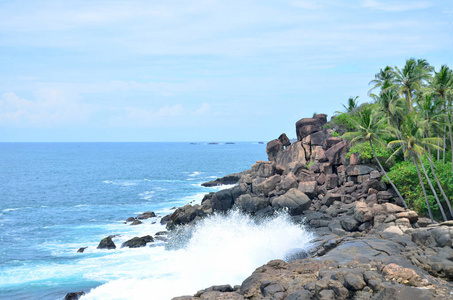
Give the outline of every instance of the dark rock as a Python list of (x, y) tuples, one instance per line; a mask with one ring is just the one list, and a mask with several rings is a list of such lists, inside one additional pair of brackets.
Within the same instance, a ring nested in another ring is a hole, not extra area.
[(317, 194), (317, 182), (315, 181), (301, 181), (298, 186), (298, 189), (302, 192), (306, 194), (310, 199), (313, 199)]
[(138, 225), (143, 223), (139, 220), (135, 220), (129, 225)]
[(167, 215), (165, 216), (160, 220), (160, 224), (162, 225), (166, 225), (170, 219), (171, 215)]
[(345, 173), (349, 176), (356, 175), (354, 176), (370, 174), (373, 171), (375, 171), (375, 169), (369, 166), (365, 165), (350, 165), (345, 168)]
[(312, 292), (305, 290), (300, 290), (298, 291), (293, 293), (287, 296), (286, 300), (309, 300), (313, 299), (314, 294)]
[(313, 147), (314, 146), (323, 146), (325, 141), (328, 137), (328, 134), (326, 130), (322, 130), (317, 132), (316, 132), (306, 136), (307, 137), (304, 137), (302, 142), (305, 144), (308, 144)]
[(280, 182), (281, 180), (281, 176), (279, 175), (275, 175), (268, 178), (263, 181), (258, 178), (253, 181), (252, 182), (252, 190), (254, 194), (262, 194), (266, 196), (272, 191), (273, 191)]
[(410, 287), (402, 285), (397, 285), (393, 286), (389, 286), (382, 290), (376, 295), (375, 295), (374, 299), (381, 300), (404, 300), (408, 299), (413, 300), (429, 300), (434, 299), (434, 294), (433, 290), (429, 290), (425, 289), (424, 290), (413, 287)]
[(325, 140), (324, 147), (326, 150), (330, 149), (330, 148), (339, 143), (342, 141), (341, 138), (337, 137), (330, 137)]
[(82, 247), (78, 249), (77, 252), (78, 253), (83, 253), (86, 248), (87, 250), (87, 247)]
[(223, 185), (229, 185), (238, 183), (242, 176), (245, 172), (240, 172), (242, 173), (236, 173), (227, 175), (221, 178), (218, 178), (212, 181), (207, 182), (200, 184), (205, 187), (209, 187)]
[(236, 205), (242, 210), (253, 214), (269, 206), (269, 200), (263, 197), (253, 197), (249, 194), (244, 194), (239, 197), (236, 202)]
[(288, 208), (291, 215), (295, 215), (300, 214), (305, 210), (309, 208), (311, 201), (309, 197), (305, 194), (297, 189), (293, 188), (287, 192), (283, 195), (275, 198), (271, 201), (273, 207), (277, 210), (283, 208)]
[(327, 115), (325, 114), (317, 114), (313, 116), (313, 118), (319, 120), (321, 123), (323, 125), (327, 124)]
[(322, 200), (322, 204), (328, 206), (332, 205), (334, 201), (341, 201), (342, 197), (342, 195), (338, 193), (334, 193), (328, 192), (324, 197)]
[(346, 217), (340, 221), (342, 226), (345, 230), (350, 232), (355, 231), (357, 230), (360, 224), (355, 218), (349, 216), (347, 217)]
[(282, 133), (278, 138), (278, 142), (279, 140), (281, 144), (286, 147), (290, 145), (291, 145), (291, 143), (289, 139), (285, 133)]
[(166, 227), (170, 230), (175, 228), (175, 226), (179, 225), (188, 224), (194, 222), (194, 221), (203, 217), (206, 215), (201, 209), (200, 205), (195, 205), (193, 206), (189, 204), (177, 209), (170, 217), (170, 219), (167, 224)]
[(303, 138), (315, 132), (321, 131), (323, 126), (322, 120), (318, 119), (308, 118), (304, 118), (296, 122), (296, 128), (297, 140), (301, 142)]
[(130, 217), (126, 219), (126, 222), (132, 222), (136, 219), (134, 217)]
[(347, 151), (347, 146), (346, 142), (343, 141), (336, 144), (330, 148), (325, 151), (325, 154), (329, 162), (333, 165), (339, 165), (343, 162), (345, 158), (344, 158)]
[(326, 174), (326, 179), (325, 184), (327, 189), (333, 189), (338, 186), (338, 181), (339, 183), (338, 176), (335, 174), (328, 174), (327, 176)]
[(157, 236), (168, 235), (168, 231), (160, 231), (156, 233), (155, 232), (155, 236)]
[(108, 236), (100, 241), (99, 246), (98, 244), (97, 249), (116, 249), (116, 245), (114, 243), (112, 239), (112, 236)]
[(212, 204), (212, 209), (215, 211), (226, 211), (232, 207), (234, 203), (234, 200), (230, 189), (226, 189), (215, 193), (212, 198), (211, 200)]
[(267, 143), (266, 150), (266, 152), (268, 156), (268, 160), (271, 161), (275, 161), (277, 157), (277, 156), (283, 149), (283, 144), (277, 139), (276, 139)]
[(282, 176), (282, 178), (279, 186), (280, 190), (285, 191), (285, 192), (292, 188), (296, 188), (298, 187), (298, 183), (297, 178), (293, 173), (289, 173), (288, 175)]
[(369, 179), (371, 180), (366, 180), (363, 184), (363, 189), (366, 193), (370, 188), (372, 188), (378, 191), (386, 191), (387, 187), (385, 183), (381, 181), (375, 180), (373, 180)]
[(81, 291), (79, 292), (73, 292), (66, 294), (65, 298), (63, 299), (66, 300), (78, 300), (81, 296), (85, 295), (85, 292)]
[(345, 281), (345, 287), (349, 289), (349, 290), (356, 291), (362, 290), (366, 285), (366, 284), (363, 279), (356, 275), (351, 273), (350, 273), (346, 275), (344, 279)]
[(381, 200), (389, 200), (393, 198), (393, 194), (391, 192), (387, 191), (379, 191), (377, 194), (377, 198), (379, 203), (380, 201)]
[(141, 220), (146, 219), (153, 218), (151, 217), (156, 217), (156, 214), (154, 212), (148, 211), (146, 212), (145, 212), (137, 216), (137, 219)]
[(267, 178), (274, 175), (276, 170), (275, 163), (268, 162), (263, 161), (259, 161), (251, 168), (256, 169), (256, 173), (259, 177), (266, 178)]
[(450, 228), (446, 226), (440, 226), (430, 231), (431, 235), (433, 236), (436, 241), (438, 247), (443, 247), (447, 246), (448, 247), (452, 247), (452, 238)]
[(146, 246), (147, 243), (152, 242), (155, 240), (149, 235), (141, 237), (135, 237), (123, 243), (121, 247), (137, 248)]
[(322, 172), (316, 180), (316, 182), (320, 185), (324, 185), (324, 184), (326, 181), (326, 175), (323, 173)]
[(296, 177), (303, 171), (306, 170), (308, 170), (308, 168), (305, 164), (298, 162), (291, 162), (293, 163), (288, 163), (286, 167), (285, 174), (293, 173)]

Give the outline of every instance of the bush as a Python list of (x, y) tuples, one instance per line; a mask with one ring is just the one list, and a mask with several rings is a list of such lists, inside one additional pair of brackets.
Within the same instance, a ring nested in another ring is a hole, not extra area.
[[(346, 158), (349, 159), (352, 153), (360, 153), (360, 157), (365, 163), (374, 161), (374, 158), (372, 150), (369, 144), (369, 142), (363, 142), (365, 143), (358, 144), (350, 148), (347, 154), (346, 153)], [(391, 154), (391, 150), (386, 147), (382, 145), (377, 144), (373, 144), (374, 149), (379, 160), (383, 165), (385, 165), (385, 161), (389, 158)]]
[[(388, 175), (403, 196), (410, 208), (418, 212), (420, 216), (428, 217), (429, 215), (422, 189), (419, 180), (416, 168), (412, 161), (404, 161), (398, 163), (392, 167)], [(453, 197), (453, 175), (451, 172), (451, 162), (444, 165), (441, 162), (434, 162), (436, 174), (450, 202)], [(428, 184), (421, 168), (420, 169), (421, 173), (431, 208), (435, 219), (441, 220), (441, 214), (434, 196)], [(438, 188), (434, 178), (427, 158), (423, 158), (423, 162), (429, 176), (447, 215), (449, 215), (447, 206)]]

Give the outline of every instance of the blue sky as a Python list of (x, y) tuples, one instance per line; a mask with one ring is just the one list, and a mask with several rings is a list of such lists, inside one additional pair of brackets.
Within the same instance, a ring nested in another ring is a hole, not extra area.
[(79, 1), (16, 1), (0, 0), (0, 142), (42, 141), (269, 141), (283, 132), (295, 138), (295, 122), (316, 112), (332, 116), (350, 96), (359, 96), (360, 103), (368, 101), (369, 82), (379, 70), (387, 65), (400, 67), (410, 57), (427, 59), (437, 69), (443, 64), (453, 65), (453, 0), (411, 1), (368, 0), (358, 1), (258, 0), (219, 0)]

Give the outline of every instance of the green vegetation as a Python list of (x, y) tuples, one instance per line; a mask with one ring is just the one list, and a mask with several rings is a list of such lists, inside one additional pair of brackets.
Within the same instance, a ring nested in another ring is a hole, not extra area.
[[(337, 112), (330, 125), (335, 132), (350, 140), (352, 145), (347, 157), (354, 153), (359, 153), (362, 160), (369, 162), (374, 159), (386, 176), (388, 182), (393, 185), (396, 192), (401, 191), (400, 198), (406, 200), (409, 206), (423, 215), (428, 215), (433, 219), (453, 219), (451, 204), (453, 197), (453, 154), (452, 150), (453, 139), (452, 135), (453, 117), (452, 103), (453, 99), (453, 71), (444, 64), (437, 72), (426, 60), (410, 58), (402, 68), (387, 66), (379, 71), (370, 83), (372, 87), (369, 93), (372, 101), (359, 105), (356, 97), (349, 98), (344, 112)], [(388, 178), (382, 163), (389, 172)]]

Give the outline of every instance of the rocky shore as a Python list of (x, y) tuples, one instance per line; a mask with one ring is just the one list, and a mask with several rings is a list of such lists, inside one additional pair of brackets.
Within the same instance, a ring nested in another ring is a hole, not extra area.
[(332, 131), (325, 129), (326, 115), (318, 114), (313, 117), (299, 120), (296, 124), (297, 142), (291, 143), (285, 133), (267, 144), (268, 161), (259, 161), (248, 170), (206, 183), (207, 186), (222, 184), (237, 184), (232, 188), (205, 195), (201, 205), (185, 205), (161, 220), (170, 231), (182, 225), (190, 226), (209, 214), (220, 213), (236, 208), (257, 217), (269, 216), (279, 210), (287, 210), (295, 222), (303, 224), (312, 229), (316, 235), (311, 250), (295, 254), (290, 261), (274, 260), (258, 268), (239, 286), (222, 285), (210, 287), (193, 295), (173, 298), (177, 300), (214, 299), (389, 299), (453, 299), (453, 250), (452, 245), (453, 221), (433, 224), (425, 218), (420, 218), (416, 212), (402, 206), (391, 187), (381, 180), (382, 175), (375, 165), (362, 163), (357, 153), (347, 160), (348, 143), (340, 138), (332, 136)]

